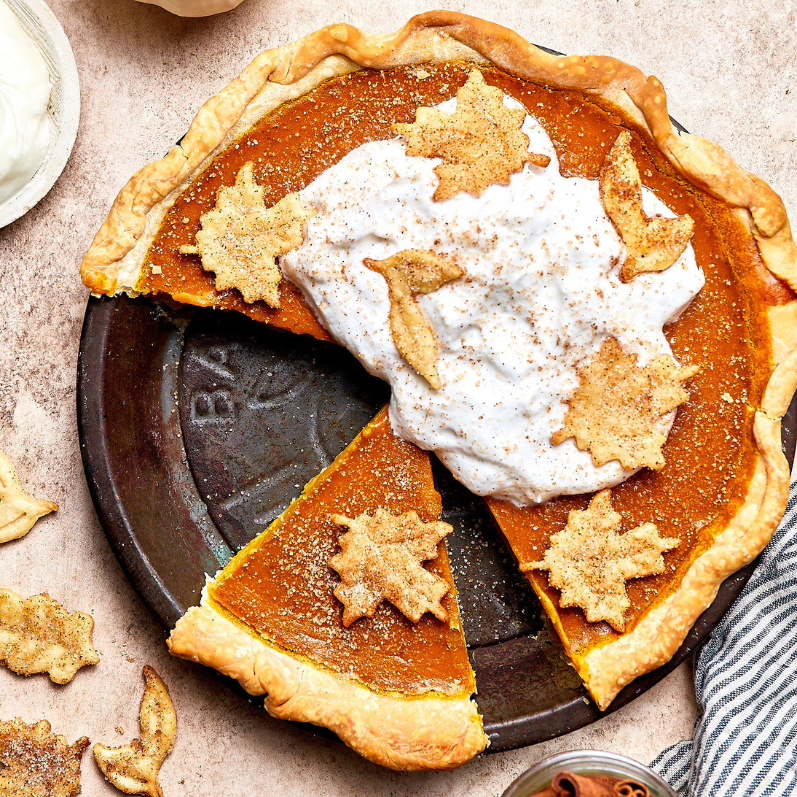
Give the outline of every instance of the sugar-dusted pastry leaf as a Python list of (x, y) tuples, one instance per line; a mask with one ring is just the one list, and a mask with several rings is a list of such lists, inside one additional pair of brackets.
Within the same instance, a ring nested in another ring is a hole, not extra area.
[(65, 684), (71, 681), (78, 670), (85, 666), (97, 664), (100, 660), (92, 644), (93, 618), (80, 612), (70, 614), (56, 601), (45, 594), (37, 595), (24, 599), (10, 590), (0, 589), (0, 662), (17, 674), (30, 675), (46, 672), (52, 681), (59, 684)]
[(147, 665), (142, 669), (146, 685), (140, 708), (139, 720), (141, 734), (129, 744), (114, 748), (95, 743), (93, 750), (96, 762), (107, 779), (118, 789), (127, 794), (147, 795), (151, 797), (163, 797), (158, 778), (161, 765), (173, 748), (176, 738), (176, 713), (167, 688), (153, 668)]
[(520, 564), (521, 571), (548, 570), (550, 584), (561, 592), (560, 607), (582, 607), (588, 622), (606, 621), (620, 633), (626, 626), (625, 613), (630, 604), (625, 585), (627, 580), (662, 573), (664, 569), (663, 552), (678, 546), (678, 539), (661, 537), (655, 524), (648, 522), (622, 534), (616, 531), (623, 518), (611, 507), (611, 491), (607, 489), (595, 494), (586, 510), (570, 511), (565, 529), (552, 535), (542, 561)]
[(495, 183), (508, 184), (512, 174), (521, 171), (527, 162), (543, 168), (550, 163), (550, 157), (529, 152), (529, 138), (521, 129), (526, 115), (525, 110), (505, 107), (502, 91), (485, 83), (482, 73), (477, 69), (472, 69), (466, 83), (457, 91), (457, 111), (450, 113), (427, 107), (417, 108), (415, 122), (394, 124), (392, 131), (407, 138), (407, 154), (443, 160), (434, 170), (440, 182), (432, 198), (437, 201), (445, 200), (463, 191), (479, 196), (489, 186)]
[(667, 436), (657, 428), (660, 418), (688, 399), (688, 394), (681, 383), (701, 370), (696, 366), (678, 367), (670, 356), (664, 355), (640, 368), (636, 355), (625, 353), (615, 338), (606, 338), (598, 355), (579, 369), (579, 386), (569, 400), (563, 428), (555, 432), (550, 439), (555, 446), (573, 436), (579, 449), (589, 451), (596, 467), (616, 458), (627, 471), (643, 467), (659, 470), (665, 463), (662, 448)]
[(434, 389), (441, 388), (437, 368), (438, 349), (434, 331), (418, 305), (415, 296), (431, 293), (443, 285), (462, 276), (464, 272), (452, 260), (429, 251), (411, 249), (402, 251), (384, 260), (364, 259), (364, 265), (383, 275), (388, 285), (390, 304), (389, 319), (392, 337), (397, 350), (418, 373), (425, 378)]
[(76, 797), (80, 792), (81, 757), (90, 741), (84, 736), (70, 746), (63, 736), (52, 734), (50, 723), (43, 719), (34, 725), (28, 725), (19, 718), (0, 723), (0, 795), (11, 797)]
[(599, 174), (600, 195), (605, 211), (616, 227), (626, 247), (626, 256), (620, 272), (621, 281), (627, 282), (640, 273), (661, 271), (671, 266), (685, 250), (693, 235), (694, 223), (691, 217), (686, 215), (673, 218), (647, 217), (642, 206), (642, 190), (639, 172), (630, 147), (631, 137), (629, 131), (622, 131), (606, 158)]
[(0, 543), (7, 542), (21, 537), (28, 533), (40, 517), (58, 509), (57, 505), (52, 502), (36, 499), (26, 494), (23, 490), (18, 477), (12, 464), (4, 455), (0, 454)]
[(234, 187), (224, 187), (219, 191), (215, 207), (201, 216), (202, 229), (196, 233), (196, 246), (186, 245), (179, 249), (184, 254), (199, 254), (203, 269), (215, 272), (217, 290), (238, 289), (247, 303), (262, 300), (274, 308), (280, 307), (279, 288), (281, 273), (275, 257), (302, 245), (305, 222), (317, 213), (314, 209), (304, 207), (297, 193), (289, 193), (269, 209), (264, 206), (264, 186), (258, 186), (254, 179), (252, 162), (248, 162), (239, 170)]
[(339, 540), (341, 552), (330, 559), (329, 564), (342, 578), (334, 593), (344, 606), (343, 623), (346, 628), (362, 616), (372, 617), (381, 600), (388, 600), (413, 622), (418, 622), (424, 613), (429, 611), (442, 621), (448, 621), (448, 613), (441, 601), (451, 586), (443, 579), (424, 568), (421, 563), (437, 556), (439, 542), (454, 529), (441, 520), (424, 524), (413, 510), (396, 516), (378, 508), (372, 516), (365, 512), (354, 519), (339, 515), (331, 515), (332, 522), (350, 529)]

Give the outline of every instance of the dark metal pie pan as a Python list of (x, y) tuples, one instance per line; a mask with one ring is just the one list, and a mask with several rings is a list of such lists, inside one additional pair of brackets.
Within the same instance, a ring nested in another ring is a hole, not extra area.
[[(237, 314), (209, 310), (171, 309), (146, 300), (123, 298), (89, 299), (81, 338), (77, 383), (79, 432), (86, 476), (98, 515), (114, 552), (138, 593), (165, 630), (170, 630), (187, 608), (198, 603), (206, 574), (213, 574), (299, 495), (303, 485), (333, 459), (387, 400), (387, 386), (367, 374), (347, 352), (333, 345), (273, 330)], [(478, 703), (493, 752), (535, 743), (581, 728), (602, 716), (546, 635), (537, 600), (519, 573), (481, 501), (466, 492), (437, 464), (434, 476), (443, 498), (444, 516), (456, 529), (447, 540), (478, 689)], [(671, 662), (627, 686), (613, 702), (610, 712), (628, 704), (678, 666), (705, 638), (737, 596), (752, 572), (753, 564), (725, 582), (712, 606), (703, 614)], [(794, 452), (796, 403), (784, 423), (784, 448), (791, 462)]]

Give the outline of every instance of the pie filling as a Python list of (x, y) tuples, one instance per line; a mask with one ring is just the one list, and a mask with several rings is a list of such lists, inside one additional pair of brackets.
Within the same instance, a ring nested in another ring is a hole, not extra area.
[(372, 618), (363, 618), (347, 626), (343, 622), (343, 605), (334, 593), (341, 580), (328, 563), (340, 550), (340, 539), (346, 531), (334, 516), (354, 517), (383, 511), (395, 516), (412, 510), (425, 523), (438, 521), (442, 504), (433, 483), (429, 455), (394, 435), (384, 409), (326, 470), (307, 485), (301, 496), (262, 534), (241, 551), (208, 588), (211, 604), (247, 624), (252, 631), (272, 643), (376, 689), (416, 695), (432, 691), (450, 695), (475, 692), (475, 684), (469, 663), (444, 543), (439, 544), (437, 557), (426, 564), (427, 569), (446, 581), (451, 588), (442, 601), (449, 620), (443, 622), (428, 612), (413, 623), (390, 603), (380, 602)]
[[(467, 80), (473, 65), (450, 63), (382, 72), (365, 70), (331, 80), (270, 114), (215, 159), (171, 207), (150, 249), (138, 289), (195, 304), (233, 309), (288, 330), (339, 340), (392, 385), (391, 419), (399, 435), (437, 453), (460, 480), (486, 499), (498, 524), (574, 658), (619, 636), (676, 589), (685, 572), (742, 505), (755, 463), (751, 423), (772, 364), (766, 308), (793, 300), (791, 291), (767, 271), (748, 232), (729, 207), (684, 181), (643, 133), (613, 107), (586, 94), (536, 85), (491, 67), (479, 67), (486, 82), (508, 95), (507, 108), (524, 108), (531, 151), (551, 159), (523, 166), (503, 184), (435, 202), (438, 161), (410, 154), (391, 126), (409, 129), (418, 108), (448, 104)], [(343, 531), (329, 515), (414, 510), (427, 522), (440, 514), (426, 454), (392, 434), (383, 415), (373, 433), (309, 487), (268, 531), (240, 553), (210, 589), (211, 601), (275, 644), (386, 691), (474, 691), (459, 624), (445, 624), (427, 613), (414, 625), (387, 603), (380, 604), (374, 617), (345, 626), (333, 592), (339, 580), (328, 564)], [(596, 357), (607, 338), (645, 367), (666, 354), (681, 368), (688, 400), (656, 422), (665, 442), (656, 469), (623, 468), (616, 460), (600, 465), (571, 438), (551, 444), (563, 424), (585, 360)], [(268, 209), (297, 191), (305, 230), (303, 243), (280, 257), (284, 273), (275, 303), (246, 302), (235, 288), (217, 290), (195, 253), (203, 216), (213, 210), (220, 187), (232, 188), (247, 163)], [(629, 578), (623, 620), (588, 622), (581, 607), (564, 608), (542, 565), (552, 537), (566, 528), (573, 510), (587, 511), (593, 491), (612, 485), (600, 502), (614, 532), (632, 532), (654, 544), (650, 567)], [(647, 216), (689, 216), (695, 225), (690, 245), (672, 266), (655, 273), (619, 274), (624, 247), (599, 198), (599, 174), (622, 129), (628, 129)], [(450, 580), (443, 547), (430, 570)], [(406, 338), (424, 344), (413, 354), (401, 347)], [(457, 619), (455, 598), (447, 595), (449, 616)]]

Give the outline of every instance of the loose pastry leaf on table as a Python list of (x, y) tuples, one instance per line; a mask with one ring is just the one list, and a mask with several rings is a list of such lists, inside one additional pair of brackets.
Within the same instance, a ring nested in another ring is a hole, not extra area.
[(34, 498), (26, 494), (22, 488), (20, 481), (12, 464), (4, 455), (0, 453), (0, 543), (7, 542), (21, 537), (28, 533), (39, 518), (58, 509), (57, 505), (51, 502)]
[(383, 260), (364, 259), (364, 265), (383, 275), (388, 285), (390, 305), (389, 319), (392, 337), (398, 351), (417, 372), (426, 379), (432, 388), (437, 389), (441, 387), (437, 367), (438, 349), (434, 331), (418, 305), (415, 296), (429, 294), (449, 282), (463, 276), (463, 271), (451, 259), (428, 251), (409, 249)]
[(107, 779), (118, 789), (125, 793), (147, 795), (151, 797), (164, 797), (158, 779), (160, 767), (173, 748), (176, 738), (176, 713), (167, 688), (153, 668), (147, 665), (142, 669), (146, 685), (139, 712), (140, 736), (127, 745), (114, 748), (95, 743), (93, 750), (96, 762)]
[(393, 124), (392, 131), (407, 138), (407, 155), (431, 158), (441, 158), (443, 162), (434, 168), (440, 182), (432, 198), (437, 201), (445, 200), (463, 191), (478, 196), (493, 183), (508, 184), (512, 174), (521, 171), (527, 162), (543, 168), (550, 163), (550, 157), (529, 152), (529, 138), (521, 129), (526, 115), (525, 110), (504, 106), (502, 91), (485, 83), (482, 73), (474, 68), (463, 87), (457, 91), (457, 112), (449, 113), (434, 108), (422, 107), (417, 109), (415, 122)]
[(93, 618), (81, 612), (70, 614), (56, 601), (45, 594), (37, 595), (24, 599), (10, 590), (0, 589), (0, 662), (17, 674), (30, 675), (46, 672), (52, 681), (59, 684), (69, 683), (80, 668), (99, 663), (99, 657), (92, 644)]
[(196, 245), (185, 245), (180, 247), (181, 254), (199, 254), (204, 270), (216, 272), (216, 290), (238, 289), (246, 302), (264, 301), (273, 308), (280, 308), (279, 289), (281, 274), (275, 258), (302, 244), (304, 223), (316, 213), (315, 209), (303, 207), (297, 193), (289, 193), (269, 209), (264, 204), (264, 188), (254, 181), (252, 162), (247, 162), (238, 173), (234, 187), (224, 187), (219, 191), (215, 207), (201, 216), (202, 229), (196, 233)]
[(532, 570), (548, 570), (550, 584), (561, 591), (560, 604), (563, 608), (577, 606), (583, 609), (589, 622), (606, 621), (619, 632), (624, 631), (626, 622), (624, 614), (631, 604), (626, 592), (625, 583), (629, 579), (658, 574), (664, 571), (663, 552), (678, 547), (678, 539), (661, 537), (655, 524), (648, 522), (622, 534), (616, 531), (623, 517), (611, 507), (611, 490), (605, 489), (595, 494), (587, 510), (574, 510), (569, 513), (566, 527), (552, 536), (542, 561), (522, 563), (519, 568), (525, 572)]
[(13, 720), (0, 724), (0, 795), (11, 797), (76, 797), (80, 792), (81, 757), (89, 742), (88, 738), (82, 737), (73, 744), (68, 744), (64, 736), (52, 734), (49, 721), (44, 720), (29, 726), (20, 719)]
[(665, 462), (662, 449), (667, 437), (657, 426), (661, 417), (687, 400), (689, 396), (681, 383), (699, 372), (699, 366), (678, 367), (669, 354), (660, 357), (640, 368), (637, 356), (623, 351), (616, 339), (606, 338), (597, 356), (579, 370), (579, 386), (569, 400), (563, 427), (550, 437), (555, 446), (573, 437), (579, 449), (590, 451), (595, 467), (617, 458), (626, 471), (641, 468), (661, 469)]
[(607, 214), (617, 228), (626, 247), (626, 256), (620, 272), (621, 281), (628, 282), (640, 273), (661, 271), (670, 267), (684, 251), (692, 237), (694, 229), (693, 219), (687, 215), (671, 218), (647, 217), (643, 208), (643, 197), (639, 172), (630, 147), (631, 137), (629, 131), (622, 131), (605, 160), (599, 175), (600, 197)]
[(341, 575), (341, 582), (333, 593), (344, 605), (343, 624), (347, 627), (360, 617), (372, 617), (381, 600), (388, 600), (412, 621), (417, 623), (425, 612), (429, 611), (441, 621), (448, 622), (448, 612), (440, 601), (451, 589), (445, 580), (425, 569), (421, 563), (437, 556), (439, 542), (454, 529), (442, 520), (424, 524), (413, 510), (396, 516), (378, 508), (373, 515), (363, 513), (353, 519), (340, 515), (331, 515), (332, 522), (350, 529), (339, 540), (342, 552), (329, 559), (329, 565)]

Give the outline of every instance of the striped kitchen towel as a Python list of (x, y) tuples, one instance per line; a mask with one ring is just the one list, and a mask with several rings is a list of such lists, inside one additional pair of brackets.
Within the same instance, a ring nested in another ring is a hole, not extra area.
[(695, 725), (693, 740), (683, 741), (663, 751), (651, 765), (680, 794), (690, 797), (797, 797), (797, 479), (793, 483), (785, 516), (746, 587), (695, 657), (695, 690), (702, 712)]

